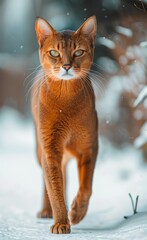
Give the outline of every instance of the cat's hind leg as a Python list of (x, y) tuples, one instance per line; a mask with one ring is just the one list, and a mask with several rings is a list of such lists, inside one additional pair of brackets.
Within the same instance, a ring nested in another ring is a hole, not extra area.
[[(53, 217), (52, 212), (51, 206), (48, 194), (47, 193), (46, 187), (44, 182), (44, 186), (43, 201), (43, 205), (41, 210), (37, 215), (38, 218), (51, 218)], [(36, 149), (37, 153), (37, 157), (40, 164), (41, 166), (41, 158), (42, 154), (39, 142), (38, 143), (38, 138), (37, 140)], [(37, 136), (36, 137), (37, 139)]]
[(44, 185), (44, 192), (43, 201), (43, 205), (42, 209), (38, 214), (37, 216), (40, 218), (51, 218), (53, 217), (52, 212), (51, 204), (50, 203), (49, 196), (48, 196), (45, 184)]
[(67, 182), (66, 171), (67, 165), (71, 157), (71, 155), (69, 155), (69, 153), (67, 151), (63, 154), (61, 167), (63, 179), (63, 184), (64, 198), (67, 205), (67, 197), (66, 192)]

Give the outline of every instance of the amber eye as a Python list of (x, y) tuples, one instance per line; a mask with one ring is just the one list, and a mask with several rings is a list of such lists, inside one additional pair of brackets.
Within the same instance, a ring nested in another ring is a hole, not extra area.
[(49, 52), (52, 57), (60, 57), (60, 55), (58, 51), (54, 50), (50, 50)]
[(74, 52), (74, 56), (77, 57), (82, 56), (84, 54), (84, 50), (80, 49)]

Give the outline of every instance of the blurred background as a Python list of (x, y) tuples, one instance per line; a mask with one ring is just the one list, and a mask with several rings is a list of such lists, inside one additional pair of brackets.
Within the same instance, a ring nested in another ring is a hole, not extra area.
[(27, 120), (31, 118), (30, 103), (30, 94), (37, 67), (39, 65), (38, 48), (34, 27), (36, 16), (40, 16), (48, 20), (52, 26), (58, 30), (69, 29), (76, 29), (91, 15), (96, 15), (98, 24), (98, 29), (94, 62), (93, 67), (96, 72), (91, 78), (95, 89), (97, 105), (100, 121), (100, 133), (113, 144), (119, 146), (135, 143), (135, 146), (143, 149), (144, 155), (146, 155), (145, 141), (146, 136), (139, 136), (144, 134), (141, 130), (144, 125), (147, 118), (147, 111), (145, 111), (146, 102), (135, 109), (133, 103), (140, 92), (147, 83), (147, 45), (146, 41), (147, 37), (147, 0), (142, 1), (138, 0), (129, 1), (125, 0), (98, 0), (65, 0), (61, 1), (57, 0), (13, 0), (10, 4), (10, 0), (1, 0), (0, 3), (0, 111), (2, 116), (2, 110), (10, 110), (14, 109), (22, 115)]
[(94, 0), (89, 1), (83, 0), (65, 0), (61, 1), (57, 0), (13, 0), (11, 4), (9, 0), (1, 0), (0, 3), (0, 119), (1, 127), (0, 148), (3, 150), (7, 145), (9, 140), (12, 149), (12, 143), (17, 146), (13, 140), (15, 136), (19, 135), (20, 130), (15, 129), (12, 119), (16, 123), (23, 119), (22, 125), (22, 129), (28, 128), (28, 123), (32, 123), (30, 104), (31, 87), (38, 69), (39, 62), (38, 51), (38, 45), (35, 32), (35, 20), (36, 16), (40, 16), (48, 20), (53, 27), (58, 30), (69, 29), (76, 30), (90, 15), (96, 15), (98, 24), (94, 63), (92, 67), (95, 71), (95, 74), (91, 74), (91, 80), (95, 89), (97, 108), (100, 121), (100, 131), (101, 137), (116, 147), (120, 149), (130, 145), (142, 151), (143, 158), (147, 161), (147, 102), (145, 101), (137, 107), (134, 107), (134, 103), (140, 92), (147, 84), (147, 1), (109, 0), (111, 1), (101, 0), (98, 1)]
[[(31, 88), (39, 66), (38, 45), (35, 33), (35, 17), (39, 16), (47, 19), (56, 30), (70, 29), (75, 30), (91, 15), (97, 15), (98, 28), (93, 68), (94, 72), (91, 77), (96, 97), (96, 102), (100, 125), (100, 152), (95, 173), (94, 190), (90, 211), (94, 211), (95, 216), (87, 218), (88, 228), (91, 221), (91, 227), (95, 226), (99, 229), (120, 222), (125, 214), (132, 214), (128, 195), (129, 191), (135, 196), (140, 195), (139, 206), (139, 211), (147, 211), (147, 190), (146, 186), (147, 178), (147, 100), (143, 97), (140, 105), (134, 104), (147, 85), (147, 0), (59, 0), (0, 0), (0, 223), (0, 237), (3, 232), (3, 239), (8, 239), (8, 234), (18, 238), (18, 234), (24, 237), (28, 228), (34, 223), (34, 235), (42, 232), (42, 223), (36, 220), (35, 216), (41, 205), (41, 170), (36, 162), (35, 143), (35, 137), (30, 105)], [(69, 202), (71, 202), (77, 191), (77, 185), (75, 181), (76, 166), (71, 161), (68, 178), (71, 182), (68, 188)], [(97, 220), (93, 223), (90, 219)], [(45, 233), (48, 234), (48, 226)]]

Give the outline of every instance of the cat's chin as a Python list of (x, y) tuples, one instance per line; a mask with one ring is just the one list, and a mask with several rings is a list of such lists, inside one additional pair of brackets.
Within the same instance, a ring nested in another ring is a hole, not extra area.
[(56, 77), (60, 80), (68, 80), (66, 81), (70, 80), (75, 79), (77, 76), (74, 74), (61, 74), (63, 75), (59, 75)]
[(76, 75), (72, 68), (68, 70), (70, 71), (66, 72), (62, 67), (59, 72), (57, 77), (59, 78), (57, 79), (64, 80), (71, 80), (76, 78), (77, 77), (77, 73)]
[(65, 74), (60, 77), (62, 80), (70, 80), (75, 78), (75, 76), (70, 74)]

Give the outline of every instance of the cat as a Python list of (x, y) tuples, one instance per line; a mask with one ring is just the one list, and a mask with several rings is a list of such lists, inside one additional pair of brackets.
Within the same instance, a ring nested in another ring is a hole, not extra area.
[[(37, 156), (43, 170), (44, 182), (44, 193), (43, 208), (38, 217), (54, 217), (54, 224), (50, 229), (51, 233), (61, 234), (70, 233), (70, 224), (77, 224), (83, 219), (87, 211), (90, 197), (92, 193), (92, 184), (93, 174), (98, 152), (98, 119), (95, 107), (95, 97), (92, 85), (88, 74), (92, 65), (97, 28), (96, 17), (92, 16), (85, 21), (76, 32), (70, 30), (58, 32), (45, 20), (41, 18), (37, 18), (36, 23), (36, 33), (39, 45), (40, 62), (42, 67), (42, 75), (37, 77), (32, 93), (32, 111), (36, 130)], [(75, 157), (77, 161), (79, 180), (79, 189), (77, 195), (73, 201), (69, 215), (66, 208), (64, 188), (65, 186), (65, 168), (66, 156), (71, 156)]]

